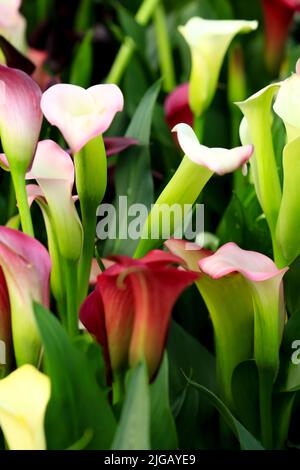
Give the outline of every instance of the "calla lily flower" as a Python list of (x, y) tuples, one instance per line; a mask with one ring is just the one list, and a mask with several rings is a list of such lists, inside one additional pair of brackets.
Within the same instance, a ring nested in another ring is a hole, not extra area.
[(274, 104), (274, 110), (278, 116), (282, 119), (285, 125), (287, 136), (287, 143), (283, 151), (283, 169), (284, 173), (282, 198), (278, 217), (276, 235), (284, 256), (288, 263), (292, 263), (300, 253), (298, 223), (300, 215), (299, 196), (299, 187), (300, 167), (299, 162), (300, 140), (300, 131), (298, 101), (300, 98), (300, 87), (299, 60), (296, 68), (297, 72), (287, 79), (282, 83)]
[(171, 313), (174, 304), (181, 292), (198, 277), (197, 274), (181, 270), (173, 266), (179, 263), (180, 259), (172, 255), (157, 250), (151, 252), (142, 259), (134, 260), (125, 256), (114, 257), (115, 264), (108, 268), (98, 277), (96, 289), (89, 296), (81, 307), (80, 318), (87, 330), (92, 333), (103, 346), (106, 357), (109, 361), (108, 370), (112, 371), (115, 378), (123, 374), (128, 367), (134, 367), (145, 358), (148, 367), (149, 377), (153, 378), (159, 367), (162, 357), (168, 331)]
[(266, 62), (269, 69), (272, 73), (276, 74), (280, 65), (283, 56), (284, 50), (292, 20), (295, 12), (300, 10), (300, 2), (297, 0), (262, 0), (263, 6), (265, 26), (264, 30), (265, 34)]
[(0, 381), (0, 425), (10, 450), (46, 450), (46, 444), (44, 426), (44, 420), (47, 406), (50, 398), (51, 388), (50, 381), (48, 377), (30, 365), (24, 365)]
[(36, 83), (26, 74), (19, 70), (0, 65), (0, 127), (1, 143), (10, 165), (11, 170), (17, 169), (25, 173), (31, 163), (37, 143), (41, 127), (42, 119), (42, 114), (40, 108), (41, 91)]
[(72, 190), (74, 182), (74, 166), (71, 157), (54, 142), (49, 140), (39, 142), (31, 170), (27, 173), (26, 178), (36, 180), (48, 204), (51, 216), (54, 223), (59, 245), (61, 255), (70, 260), (75, 260), (79, 258), (81, 252), (82, 242), (82, 231), (81, 224), (72, 197)]
[(183, 26), (179, 27), (179, 30), (187, 42), (191, 51), (192, 63), (192, 67), (190, 79), (190, 106), (193, 112), (197, 116), (201, 116), (203, 112), (207, 109), (213, 98), (215, 93), (220, 72), (224, 57), (231, 42), (238, 33), (244, 33), (256, 30), (258, 25), (257, 21), (227, 20), (208, 20), (198, 17), (193, 17)]
[(264, 445), (269, 446), (272, 439), (270, 428), (270, 420), (272, 420), (272, 387), (278, 371), (279, 363), (279, 349), (286, 315), (284, 307), (283, 288), (282, 279), (288, 268), (278, 269), (274, 262), (266, 256), (256, 252), (243, 250), (233, 243), (228, 243), (220, 248), (213, 254), (206, 250), (190, 251), (185, 250), (185, 241), (169, 240), (166, 244), (170, 251), (184, 260), (186, 266), (193, 270), (199, 269), (202, 274), (196, 282), (198, 288), (206, 303), (214, 325), (218, 366), (218, 373), (225, 400), (231, 405), (231, 384), (232, 374), (236, 366), (244, 360), (252, 358), (252, 346), (259, 373), (260, 385), (261, 426), (262, 438)]
[[(211, 149), (200, 144), (192, 128), (186, 124), (180, 123), (172, 130), (177, 133), (178, 141), (185, 155), (175, 174), (158, 198), (150, 213), (143, 230), (142, 236), (134, 256), (138, 257), (143, 256), (150, 249), (157, 247), (157, 240), (151, 240), (151, 232), (154, 225), (160, 228), (158, 230), (159, 236), (163, 238), (161, 227), (162, 210), (175, 204), (179, 204), (183, 209), (185, 204), (193, 205), (204, 187), (214, 173), (222, 175), (233, 171), (245, 164), (250, 158), (253, 152), (253, 145), (247, 145), (230, 150), (219, 148), (213, 148)], [(173, 234), (176, 230), (176, 225), (172, 229)]]
[(24, 18), (19, 11), (21, 3), (21, 0), (0, 0), (0, 34), (6, 38), (9, 42), (21, 52), (25, 53), (26, 49), (26, 43), (25, 36), (26, 22)]
[(254, 182), (257, 195), (263, 211), (266, 217), (270, 230), (272, 238), (275, 259), (280, 263), (280, 250), (277, 245), (275, 232), (281, 200), (281, 187), (278, 173), (273, 144), (271, 126), (272, 122), (271, 107), (275, 93), (280, 89), (280, 83), (275, 83), (264, 88), (250, 97), (246, 101), (236, 103), (244, 114), (246, 121), (242, 122), (240, 133), (242, 144), (249, 143), (249, 138), (254, 145), (255, 149), (255, 153), (250, 162)]
[(41, 102), (42, 111), (49, 122), (59, 128), (74, 154), (78, 152), (91, 140), (97, 136), (104, 133), (109, 127), (117, 112), (122, 111), (124, 102), (122, 93), (116, 85), (110, 84), (92, 86), (86, 90), (78, 86), (69, 84), (56, 84), (44, 92)]
[[(3, 345), (4, 351), (4, 363), (0, 363), (0, 377), (6, 374), (6, 373), (10, 368), (13, 355), (12, 345), (11, 322), (11, 314), (10, 309), (9, 296), (5, 279), (2, 269), (0, 267), (0, 344)], [(1, 353), (2, 351), (0, 346)]]
[(184, 123), (193, 126), (193, 114), (190, 108), (189, 103), (189, 83), (183, 83), (168, 95), (165, 101), (164, 108), (166, 119), (168, 125), (171, 130), (175, 127), (177, 123)]
[(40, 353), (40, 340), (34, 317), (32, 302), (36, 301), (48, 307), (49, 303), (49, 281), (51, 265), (48, 253), (44, 247), (36, 240), (18, 231), (5, 227), (0, 227), (0, 263), (6, 282), (10, 302), (12, 331), (14, 348), (17, 364), (20, 365), (27, 363), (37, 364)]

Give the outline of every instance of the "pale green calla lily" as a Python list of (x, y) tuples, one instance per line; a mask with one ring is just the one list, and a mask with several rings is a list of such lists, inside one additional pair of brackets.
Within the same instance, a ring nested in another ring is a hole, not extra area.
[(184, 26), (180, 26), (179, 30), (187, 42), (191, 50), (192, 66), (190, 81), (190, 107), (196, 116), (200, 116), (208, 107), (212, 100), (215, 93), (220, 72), (224, 57), (231, 42), (238, 33), (246, 33), (257, 29), (258, 25), (258, 21), (228, 20), (207, 20), (200, 17), (193, 17)]
[(50, 381), (48, 377), (30, 365), (24, 365), (0, 381), (0, 425), (10, 450), (46, 450), (46, 443), (44, 429), (44, 419), (47, 406), (50, 398), (51, 388)]
[(274, 95), (280, 89), (280, 83), (276, 84), (272, 84), (259, 91), (245, 101), (236, 103), (244, 114), (246, 121), (242, 121), (241, 130), (241, 139), (243, 144), (251, 142), (254, 146), (255, 152), (250, 162), (254, 182), (257, 195), (263, 211), (266, 217), (271, 233), (275, 259), (280, 260), (281, 255), (280, 250), (276, 244), (276, 225), (280, 207), (281, 199), (281, 188), (274, 151), (271, 128), (272, 120), (271, 107)]
[(300, 75), (294, 73), (294, 74), (283, 82), (282, 83), (274, 104), (274, 110), (278, 116), (282, 119), (285, 125), (287, 134), (287, 139), (289, 143), (296, 138), (300, 136)]

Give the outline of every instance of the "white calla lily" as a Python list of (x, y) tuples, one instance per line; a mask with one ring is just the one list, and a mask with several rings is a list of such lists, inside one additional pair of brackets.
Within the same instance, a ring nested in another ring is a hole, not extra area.
[(49, 378), (31, 365), (24, 365), (0, 381), (0, 425), (10, 450), (46, 450), (46, 443), (44, 429), (44, 419), (46, 410), (50, 397), (51, 386)]
[(258, 25), (258, 21), (230, 20), (207, 20), (200, 17), (193, 17), (184, 26), (180, 26), (179, 30), (187, 42), (191, 50), (192, 66), (190, 81), (190, 105), (192, 110), (196, 116), (200, 116), (208, 107), (215, 93), (220, 72), (224, 57), (231, 42), (238, 33), (246, 33), (257, 29)]
[(203, 145), (201, 145), (193, 129), (188, 124), (181, 123), (173, 128), (173, 132), (176, 132), (179, 144), (181, 148), (187, 157), (196, 164), (207, 168), (213, 172), (222, 175), (234, 171), (248, 161), (252, 154), (254, 149), (252, 145), (247, 145), (234, 148), (229, 150), (222, 148), (209, 148)]

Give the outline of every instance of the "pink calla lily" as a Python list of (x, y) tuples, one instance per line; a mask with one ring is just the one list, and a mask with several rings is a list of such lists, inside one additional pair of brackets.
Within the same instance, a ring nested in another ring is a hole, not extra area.
[(0, 0), (0, 34), (6, 38), (12, 45), (22, 52), (25, 52), (26, 47), (25, 34), (26, 22), (24, 18), (19, 11), (21, 4), (21, 0)]
[(176, 89), (169, 94), (165, 101), (164, 108), (165, 112), (166, 120), (171, 131), (179, 122), (187, 124), (192, 127), (193, 123), (193, 114), (190, 108), (189, 103), (189, 83), (184, 83), (179, 85)]
[(37, 84), (26, 74), (19, 70), (0, 65), (0, 127), (1, 143), (10, 165), (12, 171), (16, 170), (25, 173), (31, 163), (36, 147), (42, 123), (42, 114), (40, 108), (41, 91)]
[(118, 87), (112, 84), (92, 86), (86, 90), (78, 86), (69, 84), (56, 84), (44, 92), (41, 102), (42, 111), (49, 122), (59, 128), (59, 129), (70, 146), (73, 153), (77, 153), (91, 140), (97, 136), (104, 133), (109, 127), (117, 112), (122, 111), (124, 102), (122, 93)]
[(112, 371), (114, 375), (122, 374), (127, 368), (136, 366), (141, 360), (145, 359), (148, 366), (149, 376), (153, 378), (160, 364), (166, 339), (172, 309), (176, 300), (181, 293), (199, 275), (173, 267), (181, 261), (178, 257), (159, 251), (153, 251), (140, 260), (134, 260), (125, 256), (114, 257), (115, 264), (108, 268), (98, 277), (96, 288), (83, 304), (81, 308), (80, 318), (87, 330), (94, 334), (103, 347), (104, 351), (109, 359), (108, 370)]
[(39, 359), (40, 349), (40, 343), (39, 336), (35, 322), (33, 311), (33, 301), (36, 301), (48, 307), (49, 303), (49, 283), (51, 264), (49, 255), (45, 248), (36, 240), (18, 231), (5, 227), (0, 227), (0, 263), (5, 279), (9, 296), (13, 340), (14, 348), (17, 364), (20, 365), (27, 363), (37, 364)]

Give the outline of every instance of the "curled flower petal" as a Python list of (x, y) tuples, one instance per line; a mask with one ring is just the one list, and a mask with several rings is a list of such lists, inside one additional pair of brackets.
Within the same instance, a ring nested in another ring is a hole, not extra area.
[(300, 102), (300, 76), (296, 73), (281, 83), (281, 86), (279, 90), (273, 107), (275, 112), (284, 122), (286, 129), (289, 142), (296, 138), (300, 136), (300, 120), (299, 122), (300, 114), (299, 107), (298, 103)]
[(252, 145), (247, 145), (229, 150), (220, 148), (209, 148), (200, 144), (192, 128), (186, 124), (179, 124), (173, 128), (173, 132), (177, 132), (179, 144), (184, 152), (190, 160), (199, 165), (203, 166), (220, 175), (234, 171), (248, 161), (253, 153), (254, 149)]
[(10, 450), (46, 450), (46, 444), (44, 426), (44, 420), (47, 406), (50, 398), (51, 388), (50, 381), (48, 377), (30, 365), (24, 365), (0, 381), (0, 424)]
[(88, 142), (95, 137), (105, 132), (108, 128), (117, 112), (122, 111), (124, 102), (122, 93), (118, 87), (112, 84), (92, 86), (86, 90), (78, 86), (69, 84), (58, 84), (51, 87), (44, 92), (41, 102), (41, 107), (45, 116), (50, 123), (58, 127), (71, 148), (73, 153), (77, 153)]
[(213, 255), (199, 261), (200, 270), (202, 271), (214, 279), (218, 279), (234, 272), (239, 272), (244, 276), (251, 281), (263, 281), (274, 278), (279, 275), (283, 276), (287, 269), (285, 268), (280, 270), (270, 258), (258, 252), (242, 250), (234, 243), (228, 243), (223, 246)]

